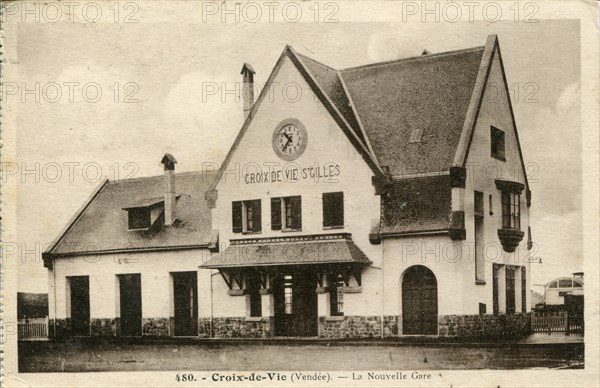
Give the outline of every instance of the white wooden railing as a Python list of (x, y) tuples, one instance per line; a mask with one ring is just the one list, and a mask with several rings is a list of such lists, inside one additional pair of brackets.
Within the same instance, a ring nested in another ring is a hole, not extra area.
[(48, 317), (43, 318), (35, 318), (23, 319), (19, 320), (18, 325), (18, 339), (25, 341), (41, 341), (48, 340)]

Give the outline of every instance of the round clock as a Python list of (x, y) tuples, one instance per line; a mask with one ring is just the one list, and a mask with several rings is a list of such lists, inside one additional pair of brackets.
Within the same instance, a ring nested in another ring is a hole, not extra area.
[(272, 137), (272, 143), (274, 151), (281, 159), (288, 161), (294, 160), (301, 156), (306, 149), (308, 138), (307, 132), (304, 126), (296, 119), (287, 119), (283, 121), (276, 127)]

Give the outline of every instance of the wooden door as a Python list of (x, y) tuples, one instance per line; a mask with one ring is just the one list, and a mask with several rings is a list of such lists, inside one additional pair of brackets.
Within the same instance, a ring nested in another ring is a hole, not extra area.
[(142, 308), (141, 285), (141, 274), (128, 274), (126, 275), (119, 275), (120, 309), (120, 336), (142, 336)]
[(402, 281), (402, 313), (403, 323), (402, 332), (406, 335), (437, 335), (437, 313), (438, 309), (437, 292), (437, 282), (434, 274), (427, 268), (423, 266), (413, 266), (408, 269), (405, 274)]
[(70, 298), (71, 332), (73, 336), (90, 336), (90, 310), (89, 287), (89, 277), (86, 276), (69, 277), (70, 289)]
[(198, 316), (197, 300), (198, 296), (197, 291), (197, 272), (183, 272), (179, 273), (173, 273), (174, 297), (174, 336), (198, 336), (197, 320)]
[(274, 283), (275, 323), (275, 336), (317, 336), (317, 296), (315, 291), (316, 285), (316, 281), (309, 271), (298, 271), (284, 273), (277, 277)]

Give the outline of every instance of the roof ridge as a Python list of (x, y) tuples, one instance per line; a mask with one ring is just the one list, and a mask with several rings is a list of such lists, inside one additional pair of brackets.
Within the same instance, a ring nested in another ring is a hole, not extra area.
[[(159, 175), (141, 176), (137, 177), (121, 179), (108, 179), (108, 184), (116, 183), (131, 182), (143, 180), (148, 179), (159, 178), (164, 176), (164, 173)], [(199, 170), (190, 171), (176, 172), (174, 176), (201, 175), (215, 175), (216, 172), (203, 171)]]
[(448, 55), (452, 55), (460, 53), (478, 50), (484, 49), (486, 46), (477, 46), (477, 47), (448, 51), (432, 54), (425, 55), (415, 56), (380, 62), (356, 66), (346, 68), (339, 70), (342, 72), (351, 71), (380, 66), (384, 66), (391, 65), (398, 63), (405, 62), (412, 60), (436, 58)]
[(309, 60), (317, 64), (325, 67), (333, 71), (338, 71), (338, 69), (336, 69), (324, 63), (306, 55), (298, 53), (295, 54), (305, 59)]

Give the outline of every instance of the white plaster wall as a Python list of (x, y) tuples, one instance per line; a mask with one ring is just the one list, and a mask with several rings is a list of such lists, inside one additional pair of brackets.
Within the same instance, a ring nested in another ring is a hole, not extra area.
[[(223, 177), (217, 186), (218, 198), (213, 214), (213, 228), (219, 230), (222, 252), (232, 238), (259, 237), (278, 237), (346, 232), (351, 233), (354, 241), (376, 266), (381, 266), (381, 246), (369, 244), (368, 236), (371, 226), (371, 220), (380, 218), (380, 197), (376, 196), (371, 181), (373, 173), (343, 132), (322, 105), (291, 62), (287, 58), (274, 81), (280, 86), (273, 86), (271, 97), (263, 101), (239, 146), (235, 152)], [(272, 147), (272, 136), (278, 124), (286, 118), (295, 118), (305, 126), (308, 134), (308, 145), (303, 155), (290, 164), (299, 168), (322, 167), (332, 163), (339, 165), (340, 174), (332, 179), (306, 179), (293, 182), (259, 183), (245, 184), (244, 173), (257, 171), (257, 167), (263, 171), (278, 170), (290, 165), (275, 154)], [(270, 197), (302, 195), (302, 230), (297, 232), (272, 231), (270, 221)], [(231, 201), (261, 199), (262, 211), (262, 232), (258, 234), (244, 235), (240, 233), (232, 233)], [(380, 311), (380, 301), (377, 297), (380, 282), (377, 270), (369, 269), (363, 275), (362, 294), (347, 294), (347, 315)], [(331, 230), (324, 229), (322, 223), (322, 193), (344, 191), (344, 228)], [(244, 297), (231, 297), (226, 294), (227, 287), (219, 275), (213, 279), (215, 307), (215, 316), (245, 315)], [(283, 97), (282, 90), (287, 86), (291, 96)], [(301, 90), (301, 96), (296, 102), (294, 90)]]
[[(526, 234), (514, 253), (509, 253), (503, 250), (496, 231), (502, 226), (501, 193), (496, 187), (495, 180), (499, 179), (525, 183), (525, 175), (520, 159), (515, 130), (511, 117), (509, 108), (508, 91), (503, 90), (504, 86), (499, 59), (496, 52), (489, 77), (488, 85), (484, 94), (467, 161), (467, 177), (465, 193), (465, 225), (467, 233), (465, 243), (474, 244), (474, 191), (484, 192), (484, 219), (485, 267), (485, 285), (476, 285), (474, 259), (465, 282), (465, 311), (475, 314), (478, 312), (478, 303), (487, 304), (487, 312), (492, 313), (493, 302), (492, 289), (492, 267), (493, 263), (523, 266), (527, 267), (527, 281), (530, 289), (531, 274), (529, 260), (533, 253), (526, 249), (527, 241), (527, 228), (529, 224), (529, 210), (527, 206), (525, 189), (521, 195), (521, 229)], [(505, 162), (491, 156), (490, 125), (505, 132)], [(489, 214), (489, 194), (493, 195), (493, 215)], [(530, 296), (528, 292), (527, 299), (527, 310), (530, 311)], [(504, 279), (500, 278), (500, 286), (504, 285)], [(533, 204), (535, 204), (535, 193), (533, 193)], [(522, 305), (519, 298), (517, 306)], [(502, 302), (500, 312), (504, 311)], [(516, 283), (520, 286), (520, 277)], [(521, 128), (522, 132), (529, 128)], [(516, 293), (520, 295), (520, 288)]]
[[(117, 274), (141, 273), (142, 301), (142, 317), (147, 318), (167, 318), (172, 316), (172, 283), (170, 277), (170, 272), (191, 271), (196, 271), (201, 263), (202, 255), (201, 250), (179, 250), (172, 251), (101, 255), (93, 256), (80, 256), (69, 258), (54, 259), (55, 283), (53, 273), (49, 271), (50, 294), (50, 314), (54, 315), (53, 295), (56, 288), (56, 318), (64, 318), (69, 317), (67, 276), (89, 276), (90, 298), (90, 318), (116, 318), (119, 302), (118, 297)], [(202, 309), (206, 309), (205, 305), (207, 300), (206, 289), (201, 283), (199, 277), (199, 304)]]
[(410, 267), (416, 265), (422, 265), (430, 269), (436, 277), (438, 292), (438, 315), (457, 314), (467, 314), (469, 310), (464, 301), (466, 290), (464, 285), (467, 280), (469, 263), (462, 259), (460, 253), (463, 248), (461, 242), (453, 241), (446, 235), (416, 237), (388, 238), (383, 241), (384, 249), (384, 266), (383, 270), (384, 282), (384, 315), (402, 315), (402, 297), (401, 290), (403, 273)]

